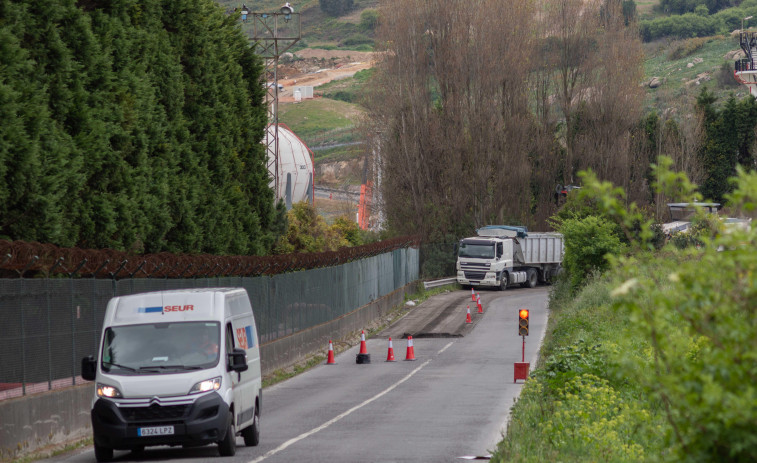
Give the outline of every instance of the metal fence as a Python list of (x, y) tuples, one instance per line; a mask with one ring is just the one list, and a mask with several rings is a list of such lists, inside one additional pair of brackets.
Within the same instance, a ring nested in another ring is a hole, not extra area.
[(195, 278), (186, 279), (156, 278), (103, 279), (93, 278), (24, 278), (0, 279), (0, 400), (83, 383), (80, 374), (81, 357), (96, 353), (107, 301), (114, 296), (167, 289), (234, 286), (246, 287), (251, 299), (261, 340), (265, 343), (334, 319), (383, 296), (419, 278), (419, 248), (406, 247), (337, 265), (272, 275)]

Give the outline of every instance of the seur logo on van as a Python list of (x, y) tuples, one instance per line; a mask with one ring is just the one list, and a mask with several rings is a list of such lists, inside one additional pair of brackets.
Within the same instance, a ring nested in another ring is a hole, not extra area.
[(172, 306), (167, 306), (163, 307), (159, 306), (151, 307), (138, 307), (138, 313), (158, 313), (175, 312), (194, 311), (194, 305), (174, 305)]

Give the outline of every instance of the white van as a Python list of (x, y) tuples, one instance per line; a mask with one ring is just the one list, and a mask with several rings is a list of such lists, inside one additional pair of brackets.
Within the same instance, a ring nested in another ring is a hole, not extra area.
[(146, 446), (163, 445), (195, 446), (217, 443), (221, 456), (233, 456), (236, 450), (236, 435), (241, 433), (246, 445), (257, 445), (259, 441), (262, 388), (258, 335), (248, 294), (243, 288), (206, 288), (145, 293), (112, 298), (107, 306), (98, 356), (82, 359), (82, 378), (97, 381), (91, 414), (96, 460), (111, 461), (114, 449), (140, 451)]

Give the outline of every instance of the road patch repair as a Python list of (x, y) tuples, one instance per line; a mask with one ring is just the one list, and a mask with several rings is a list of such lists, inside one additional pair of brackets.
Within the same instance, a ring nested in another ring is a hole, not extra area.
[[(482, 312), (472, 312), (472, 323), (466, 323), (466, 310), (469, 306), (469, 296), (466, 291), (454, 290), (440, 294), (426, 300), (408, 312), (405, 316), (375, 335), (375, 337), (382, 338), (406, 339), (410, 336), (417, 339), (422, 338), (448, 338), (461, 337), (467, 335), (481, 318)], [(485, 299), (491, 300), (494, 296), (493, 292), (486, 291), (482, 296), (481, 302), (483, 306)]]

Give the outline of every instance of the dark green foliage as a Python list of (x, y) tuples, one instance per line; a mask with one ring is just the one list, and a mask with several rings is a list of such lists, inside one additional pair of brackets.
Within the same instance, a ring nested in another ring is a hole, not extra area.
[(660, 0), (660, 2), (656, 8), (661, 12), (672, 14), (682, 14), (696, 11), (698, 7), (703, 6), (707, 9), (709, 13), (714, 13), (723, 9), (733, 7), (741, 3), (740, 1), (734, 0)]
[(328, 15), (333, 16), (339, 16), (343, 15), (347, 13), (352, 9), (353, 5), (353, 0), (319, 0), (319, 5), (321, 10)]
[[(420, 249), (420, 276), (425, 279), (436, 278), (452, 277), (456, 275), (455, 267), (457, 259), (457, 243), (453, 241), (439, 243), (427, 243), (422, 245)], [(446, 240), (452, 240), (452, 236), (448, 236)]]
[(713, 16), (699, 16), (693, 13), (689, 13), (676, 16), (669, 16), (647, 21), (641, 21), (641, 32), (643, 41), (649, 41), (668, 36), (679, 38), (702, 37), (714, 35), (719, 31), (717, 19)]
[(259, 254), (267, 252), (275, 242), (273, 196), (268, 184), (265, 148), (260, 144), (267, 119), (259, 80), (262, 66), (234, 21), (212, 1), (166, 0), (86, 2), (59, 0), (44, 3), (0, 1), (0, 129), (0, 239), (43, 241), (63, 246), (106, 247), (136, 252), (203, 252), (223, 254)]
[(754, 130), (757, 125), (757, 103), (753, 97), (749, 96), (737, 102), (733, 93), (726, 102), (722, 109), (715, 108), (716, 97), (704, 88), (697, 99), (697, 106), (704, 116), (706, 131), (705, 141), (701, 148), (700, 158), (707, 176), (701, 186), (700, 191), (705, 198), (718, 202), (722, 202), (725, 194), (732, 190), (727, 178), (736, 175), (736, 166), (740, 164), (751, 169), (754, 165), (754, 156), (750, 149), (754, 142), (755, 138)]

